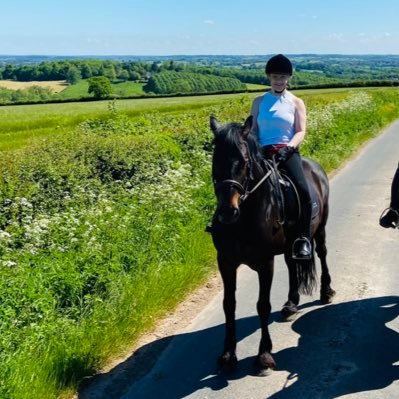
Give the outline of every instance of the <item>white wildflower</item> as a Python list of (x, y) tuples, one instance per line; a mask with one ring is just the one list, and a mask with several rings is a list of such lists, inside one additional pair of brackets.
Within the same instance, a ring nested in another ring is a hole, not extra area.
[(1, 260), (1, 265), (7, 267), (14, 267), (18, 264), (14, 261), (10, 260), (3, 260), (2, 262)]

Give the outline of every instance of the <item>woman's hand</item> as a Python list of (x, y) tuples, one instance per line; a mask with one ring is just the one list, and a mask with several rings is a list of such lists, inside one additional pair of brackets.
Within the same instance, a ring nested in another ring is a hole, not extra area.
[(288, 160), (295, 150), (295, 148), (291, 146), (285, 146), (281, 148), (280, 148), (277, 153), (277, 161), (280, 162), (285, 162)]

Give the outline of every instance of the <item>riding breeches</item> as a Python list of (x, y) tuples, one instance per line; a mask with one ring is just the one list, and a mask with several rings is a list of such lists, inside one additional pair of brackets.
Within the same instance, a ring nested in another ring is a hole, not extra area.
[(297, 148), (293, 153), (282, 166), (286, 171), (288, 175), (294, 183), (297, 189), (301, 204), (300, 232), (304, 237), (310, 238), (310, 229), (312, 210), (312, 204), (308, 184), (305, 177), (302, 165), (302, 159)]

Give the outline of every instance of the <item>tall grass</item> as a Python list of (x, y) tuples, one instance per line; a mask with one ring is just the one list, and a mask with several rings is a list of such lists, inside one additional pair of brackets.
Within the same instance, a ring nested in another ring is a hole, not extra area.
[[(82, 378), (98, 370), (108, 359), (133, 341), (161, 315), (176, 304), (189, 290), (203, 281), (214, 266), (215, 252), (204, 228), (212, 213), (214, 201), (210, 175), (212, 136), (208, 127), (209, 114), (215, 115), (223, 122), (245, 120), (253, 97), (246, 95), (205, 105), (200, 103), (186, 111), (189, 102), (181, 106), (169, 104), (160, 112), (154, 109), (130, 114), (119, 109), (119, 102), (108, 104), (105, 113), (79, 123), (65, 134), (47, 135), (47, 140), (37, 140), (14, 151), (0, 152), (0, 302), (0, 397), (6, 399), (51, 398), (74, 389)], [(329, 170), (335, 168), (363, 142), (378, 133), (382, 127), (399, 116), (397, 89), (338, 91), (329, 94), (303, 93), (309, 114), (309, 131), (302, 153), (317, 159)], [(68, 122), (62, 106), (58, 110)]]

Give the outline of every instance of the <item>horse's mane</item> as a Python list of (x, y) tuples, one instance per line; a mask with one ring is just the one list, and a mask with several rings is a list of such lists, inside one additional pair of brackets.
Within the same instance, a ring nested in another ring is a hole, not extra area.
[(246, 141), (251, 161), (259, 167), (263, 164), (263, 158), (261, 154), (258, 139), (255, 133), (252, 132), (244, 139), (242, 135), (243, 126), (238, 123), (233, 122), (225, 125), (219, 130), (217, 135), (214, 140), (214, 145), (220, 144), (225, 146), (228, 148), (236, 148), (240, 153), (242, 146)]

